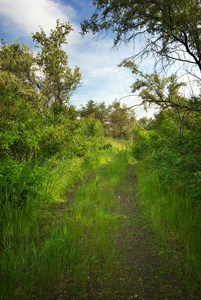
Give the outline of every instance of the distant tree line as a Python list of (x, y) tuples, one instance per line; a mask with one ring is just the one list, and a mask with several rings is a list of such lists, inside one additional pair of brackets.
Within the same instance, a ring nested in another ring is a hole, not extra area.
[(132, 130), (136, 122), (135, 114), (134, 109), (128, 108), (124, 103), (123, 105), (118, 101), (116, 100), (111, 104), (107, 106), (105, 102), (97, 103), (96, 104), (93, 100), (89, 100), (86, 105), (82, 105), (80, 110), (78, 110), (78, 115), (82, 118), (91, 115), (96, 119), (100, 121), (102, 125), (105, 136), (109, 136), (115, 138), (113, 139), (119, 138), (128, 139), (132, 138)]

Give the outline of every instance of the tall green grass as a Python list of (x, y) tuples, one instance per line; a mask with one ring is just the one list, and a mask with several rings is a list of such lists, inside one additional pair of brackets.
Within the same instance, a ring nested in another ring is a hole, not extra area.
[(164, 183), (159, 179), (157, 173), (150, 169), (149, 170), (147, 161), (138, 161), (137, 166), (137, 177), (138, 181), (140, 205), (141, 205), (145, 213), (146, 217), (150, 222), (153, 229), (159, 238), (159, 240), (166, 244), (167, 247), (174, 249), (180, 248), (181, 260), (185, 261), (185, 266), (183, 270), (186, 274), (187, 282), (193, 294), (199, 291), (201, 280), (201, 223), (200, 219), (201, 215), (201, 211), (195, 208), (192, 200), (188, 196), (183, 182), (175, 182), (170, 184)]
[[(74, 297), (88, 296), (89, 290), (89, 283), (91, 279), (106, 283), (112, 271), (114, 256), (114, 246), (113, 239), (118, 220), (118, 199), (114, 198), (113, 188), (125, 173), (130, 157), (128, 151), (111, 148), (99, 153), (95, 153), (89, 157), (70, 160), (64, 158), (52, 159), (39, 167), (43, 173), (39, 191), (35, 194), (27, 195), (26, 200), (22, 206), (13, 205), (8, 194), (9, 200), (4, 197), (1, 203), (0, 220), (0, 242), (1, 246), (0, 265), (0, 299), (32, 299), (34, 294), (38, 299), (44, 299), (45, 290), (50, 286), (54, 285), (64, 276), (70, 282)], [(75, 189), (75, 183), (80, 180), (80, 186), (72, 198), (68, 198), (68, 192)], [(30, 165), (25, 172), (31, 172), (39, 166)], [(19, 182), (20, 186), (26, 186), (26, 176), (22, 176), (24, 182)], [(90, 291), (92, 297), (94, 292), (91, 286)], [(61, 205), (64, 201), (67, 207)]]

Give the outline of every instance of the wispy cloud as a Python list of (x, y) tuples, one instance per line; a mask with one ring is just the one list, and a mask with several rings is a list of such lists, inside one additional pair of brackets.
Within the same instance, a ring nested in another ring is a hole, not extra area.
[(65, 6), (60, 3), (56, 1), (50, 0), (14, 0), (16, 1), (10, 0), (0, 0), (0, 12), (1, 16), (5, 18), (10, 25), (12, 24), (17, 27), (17, 29), (21, 32), (25, 34), (29, 34), (36, 31), (40, 25), (47, 31), (48, 31), (55, 26), (55, 19), (59, 18), (66, 21), (66, 18), (74, 17), (75, 13), (73, 7), (66, 5)]

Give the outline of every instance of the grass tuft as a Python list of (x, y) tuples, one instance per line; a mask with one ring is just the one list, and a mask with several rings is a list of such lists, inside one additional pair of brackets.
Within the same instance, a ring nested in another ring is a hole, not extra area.
[(186, 272), (186, 284), (192, 292), (192, 295), (196, 295), (199, 291), (201, 279), (201, 242), (200, 219), (200, 212), (195, 210), (191, 200), (183, 188), (181, 188), (183, 183), (179, 182), (170, 185), (164, 184), (159, 180), (158, 176), (154, 171), (147, 168), (147, 163), (144, 161), (138, 161), (137, 166), (137, 174), (140, 200), (140, 204), (146, 217), (150, 222), (154, 232), (155, 232), (162, 246), (176, 251), (179, 250), (180, 259), (177, 255), (178, 264), (183, 264), (183, 271)]
[[(67, 282), (71, 282), (71, 291), (75, 297), (79, 294), (86, 298), (89, 292), (89, 278), (101, 283), (109, 278), (112, 271), (114, 256), (114, 236), (118, 221), (118, 209), (114, 210), (119, 204), (113, 193), (113, 187), (118, 184), (119, 176), (123, 177), (130, 158), (128, 150), (120, 150), (113, 147), (93, 154), (89, 157), (72, 159), (56, 158), (50, 160), (40, 166), (30, 164), (26, 166), (26, 173), (31, 175), (27, 177), (29, 181), (31, 194), (27, 192), (23, 205), (12, 205), (15, 201), (16, 197), (12, 200), (8, 190), (6, 197), (10, 200), (8, 202), (5, 197), (1, 200), (0, 223), (0, 242), (1, 246), (0, 265), (0, 299), (30, 299), (34, 296), (38, 299), (43, 299), (43, 294), (50, 286), (54, 287), (63, 276)], [(34, 188), (34, 180), (30, 180), (32, 174), (40, 174), (40, 190), (37, 184)], [(27, 185), (26, 176), (20, 176), (20, 190)], [(93, 297), (93, 287), (90, 287), (90, 292)], [(80, 185), (76, 192), (77, 181)], [(33, 193), (34, 189), (38, 192)], [(117, 172), (118, 176), (114, 177)]]

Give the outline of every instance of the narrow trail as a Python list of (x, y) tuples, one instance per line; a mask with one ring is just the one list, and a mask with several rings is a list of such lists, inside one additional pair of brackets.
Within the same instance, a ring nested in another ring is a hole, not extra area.
[(120, 181), (115, 191), (116, 195), (121, 198), (120, 205), (120, 213), (122, 217), (121, 223), (116, 238), (117, 263), (116, 261), (117, 275), (112, 282), (114, 294), (111, 298), (104, 297), (104, 299), (146, 299), (144, 300), (153, 299), (191, 299), (186, 294), (185, 288), (182, 287), (181, 278), (176, 269), (175, 258), (171, 255), (168, 257), (156, 250), (158, 248), (154, 237), (149, 227), (139, 211), (136, 194), (137, 194), (137, 181), (135, 175), (135, 164), (133, 163), (128, 166), (128, 173), (126, 177)]
[(132, 299), (138, 299), (151, 300), (156, 299), (169, 300), (192, 299), (188, 296), (182, 281), (182, 274), (178, 269), (176, 264), (177, 256), (175, 253), (170, 251), (160, 252), (155, 238), (151, 231), (149, 224), (145, 221), (143, 216), (140, 211), (137, 199), (137, 181), (135, 173), (135, 164), (131, 163), (128, 167), (128, 172), (125, 178), (122, 178), (115, 189), (115, 195), (120, 201), (120, 223), (115, 236), (115, 243), (114, 247), (116, 254), (116, 258), (114, 265), (113, 273), (110, 281), (104, 286), (98, 282), (93, 282), (93, 293), (88, 292), (87, 297), (76, 298), (66, 292), (68, 283), (64, 280), (60, 286), (60, 291), (57, 291), (56, 295), (52, 295), (47, 298), (51, 300), (74, 299), (82, 299), (93, 300), (100, 299), (104, 300), (121, 299), (127, 300)]

